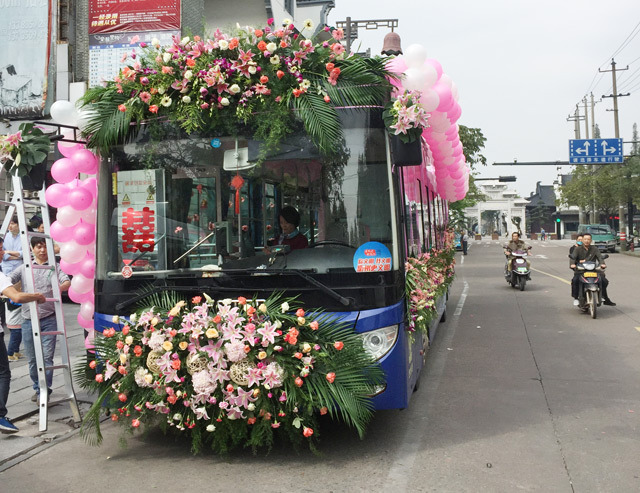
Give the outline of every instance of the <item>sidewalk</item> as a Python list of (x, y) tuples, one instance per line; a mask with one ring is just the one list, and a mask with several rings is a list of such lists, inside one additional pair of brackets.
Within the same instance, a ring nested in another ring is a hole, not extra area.
[[(48, 414), (48, 429), (44, 432), (39, 431), (39, 421), (38, 404), (30, 401), (34, 393), (25, 357), (16, 362), (9, 362), (12, 374), (10, 397), (7, 404), (8, 416), (21, 431), (14, 434), (0, 434), (0, 472), (25, 459), (47, 444), (60, 440), (72, 435), (77, 428), (73, 421), (70, 405), (66, 402), (50, 406)], [(85, 357), (84, 342), (84, 330), (78, 326), (77, 317), (80, 306), (73, 303), (64, 303), (63, 308), (72, 368)], [(53, 389), (50, 400), (54, 401), (64, 397), (64, 383), (62, 371), (54, 372)], [(92, 401), (86, 392), (74, 386), (81, 414), (85, 413)], [(57, 346), (55, 364), (60, 363), (59, 351), (60, 345)]]

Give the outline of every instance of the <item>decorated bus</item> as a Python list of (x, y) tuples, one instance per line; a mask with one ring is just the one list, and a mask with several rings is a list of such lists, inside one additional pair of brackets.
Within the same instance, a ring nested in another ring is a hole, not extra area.
[[(98, 391), (118, 394), (119, 386), (106, 381), (136, 371), (136, 386), (165, 387), (163, 400), (131, 402), (132, 389), (122, 390), (120, 415), (130, 415), (152, 409), (172, 415), (177, 393), (169, 383), (187, 366), (192, 377), (213, 378), (206, 398), (177, 391), (191, 415), (179, 412), (178, 427), (189, 428), (206, 415), (211, 427), (241, 417), (252, 424), (272, 411), (256, 411), (252, 398), (284, 399), (313, 382), (306, 378), (326, 358), (337, 357), (348, 338), (361, 375), (348, 390), (366, 401), (365, 409), (405, 409), (417, 385), (430, 339), (445, 309), (448, 286), (453, 279), (454, 235), (447, 230), (448, 201), (464, 198), (469, 176), (456, 126), (460, 113), (455, 85), (420, 46), (409, 47), (405, 56), (368, 58), (344, 52), (341, 30), (325, 28), (317, 38), (307, 39), (293, 25), (269, 25), (261, 29), (248, 28), (229, 35), (217, 31), (212, 39), (176, 38), (170, 47), (155, 42), (132, 54), (117, 79), (86, 93), (79, 123), (90, 149), (100, 156), (96, 181), (67, 180), (80, 169), (70, 169), (77, 148), (64, 151), (70, 158), (56, 172), (66, 184), (47, 190), (48, 199), (62, 209), (72, 207), (65, 196), (75, 187), (95, 188), (96, 203), (74, 208), (96, 213), (95, 250), (85, 243), (79, 251), (69, 230), (80, 225), (63, 212), (62, 265), (75, 273), (70, 297), (83, 304), (79, 322), (96, 333), (95, 342), (118, 338), (111, 348), (114, 360), (93, 360)], [(178, 343), (180, 335), (189, 331), (200, 305), (219, 308), (202, 330)], [(176, 295), (181, 299), (167, 312), (153, 311), (131, 318), (142, 300), (162, 301)], [(318, 401), (303, 401), (322, 410), (324, 396), (333, 403), (329, 411), (337, 414), (348, 405), (349, 393), (332, 400), (318, 386)], [(348, 360), (337, 372), (327, 370), (322, 385), (332, 384), (348, 372)], [(297, 371), (288, 376), (290, 363), (278, 358), (289, 345), (293, 346)], [(79, 267), (78, 254), (95, 260), (95, 272)], [(147, 348), (151, 351), (140, 368), (130, 366)], [(320, 341), (314, 333), (324, 326), (332, 338)], [(274, 393), (290, 377), (289, 392)], [(130, 334), (136, 328), (142, 333), (139, 346)], [(267, 367), (274, 371), (269, 384), (264, 384)], [(242, 353), (256, 356), (256, 362), (248, 362)], [(311, 342), (299, 343), (306, 330)], [(220, 397), (214, 397), (213, 388), (223, 388)], [(192, 354), (183, 358), (176, 346)], [(273, 329), (261, 314), (278, 325)]]

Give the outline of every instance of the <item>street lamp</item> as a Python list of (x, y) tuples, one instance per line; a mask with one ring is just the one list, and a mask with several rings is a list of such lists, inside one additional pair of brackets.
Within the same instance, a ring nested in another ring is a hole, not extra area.
[(344, 29), (346, 41), (346, 52), (350, 54), (352, 38), (357, 40), (358, 34), (358, 28), (362, 27), (368, 30), (375, 30), (381, 27), (385, 27), (390, 28), (392, 32), (398, 27), (398, 19), (376, 19), (352, 20), (351, 17), (347, 17), (345, 21), (336, 21), (336, 27)]

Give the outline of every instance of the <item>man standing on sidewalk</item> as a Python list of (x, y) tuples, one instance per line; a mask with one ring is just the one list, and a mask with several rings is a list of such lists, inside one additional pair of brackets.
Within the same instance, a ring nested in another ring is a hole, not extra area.
[[(1, 264), (2, 272), (6, 275), (8, 275), (17, 268), (22, 265), (23, 260), (22, 251), (22, 244), (19, 229), (18, 218), (14, 215), (11, 219), (8, 227), (8, 231), (4, 239), (4, 253)], [(20, 307), (15, 305), (12, 306), (8, 301), (4, 308), (5, 310), (6, 324), (10, 334), (9, 342), (7, 348), (9, 360), (13, 361), (17, 361), (22, 355), (19, 351), (22, 340), (22, 319)]]
[[(40, 328), (42, 347), (45, 367), (52, 366), (56, 343), (56, 335), (46, 335), (47, 332), (57, 332), (57, 325), (54, 301), (48, 301), (40, 305), (37, 310)], [(23, 322), (22, 326), (25, 351), (28, 359), (29, 371), (35, 393), (31, 400), (37, 403), (40, 391), (32, 328), (31, 311), (25, 304), (22, 308)], [(69, 289), (70, 285), (69, 277), (59, 269), (57, 280), (55, 276), (55, 269), (39, 269), (33, 268), (32, 273), (36, 290), (43, 293), (50, 299), (53, 295), (52, 282), (58, 282), (61, 292)], [(49, 264), (45, 238), (34, 237), (30, 240), (34, 258), (34, 266)], [(10, 278), (13, 283), (24, 282), (25, 268), (24, 265), (12, 272)], [(47, 390), (50, 395), (54, 370), (47, 370), (46, 374)]]
[[(0, 324), (0, 432), (5, 433), (14, 433), (19, 431), (17, 427), (7, 418), (7, 409), (6, 407), (9, 394), (11, 375), (5, 342), (4, 341), (4, 331)], [(9, 297), (13, 302), (24, 304), (34, 301), (41, 303), (45, 301), (45, 297), (40, 293), (30, 293), (18, 292), (12, 284), (10, 278), (0, 272), (0, 293), (4, 296)]]

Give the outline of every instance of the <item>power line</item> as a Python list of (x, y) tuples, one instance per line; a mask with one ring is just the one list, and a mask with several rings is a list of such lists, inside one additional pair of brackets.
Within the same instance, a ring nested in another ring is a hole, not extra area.
[(611, 56), (607, 57), (605, 61), (600, 64), (598, 68), (600, 68), (604, 65), (609, 63), (609, 60), (613, 58), (623, 50), (635, 37), (640, 31), (638, 28), (640, 27), (640, 22), (638, 22), (631, 32), (618, 48), (614, 52)]
[(640, 68), (638, 68), (625, 79), (622, 81), (621, 85), (620, 90), (623, 90), (631, 84), (633, 84), (636, 80), (640, 78)]

